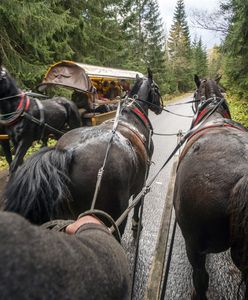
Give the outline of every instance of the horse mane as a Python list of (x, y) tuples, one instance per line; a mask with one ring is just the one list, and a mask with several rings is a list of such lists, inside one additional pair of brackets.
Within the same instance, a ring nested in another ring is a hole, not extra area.
[(203, 82), (208, 93), (210, 95), (214, 93), (217, 97), (223, 98), (223, 96), (221, 92), (221, 89), (216, 81), (212, 79), (208, 79), (207, 78), (203, 79)]
[(137, 79), (134, 84), (130, 92), (129, 96), (131, 97), (136, 94), (137, 94), (143, 82), (143, 79), (141, 78), (137, 78)]

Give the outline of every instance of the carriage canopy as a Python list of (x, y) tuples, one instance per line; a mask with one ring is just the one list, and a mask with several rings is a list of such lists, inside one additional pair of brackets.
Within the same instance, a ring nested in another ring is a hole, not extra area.
[(122, 79), (133, 80), (135, 79), (137, 74), (141, 77), (145, 76), (141, 73), (134, 71), (97, 66), (86, 64), (79, 63), (71, 61), (64, 60), (50, 66), (42, 82), (38, 87), (38, 91), (43, 91), (47, 86), (52, 85), (59, 85), (86, 92), (91, 92), (95, 81), (112, 80), (118, 80)]

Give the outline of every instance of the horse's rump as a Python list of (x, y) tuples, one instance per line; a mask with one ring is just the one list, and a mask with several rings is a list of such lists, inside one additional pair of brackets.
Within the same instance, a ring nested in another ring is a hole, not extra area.
[(186, 145), (187, 151), (183, 153), (177, 173), (174, 199), (174, 203), (178, 221), (187, 239), (194, 240), (200, 240), (201, 250), (208, 252), (219, 252), (224, 250), (230, 246), (230, 234), (229, 230), (230, 212), (230, 196), (238, 180), (248, 172), (247, 165), (248, 161), (246, 145), (248, 142), (248, 134), (236, 129), (219, 127), (209, 130), (198, 137), (194, 137), (195, 140), (189, 141), (190, 147)]

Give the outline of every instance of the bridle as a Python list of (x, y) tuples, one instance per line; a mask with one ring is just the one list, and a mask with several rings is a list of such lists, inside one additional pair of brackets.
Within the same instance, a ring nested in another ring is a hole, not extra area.
[[(201, 83), (197, 90), (195, 91), (194, 96), (195, 103), (199, 102), (199, 104), (196, 108), (195, 115), (192, 122), (191, 129), (204, 119), (205, 117), (211, 109), (211, 108), (216, 106), (219, 108), (217, 109), (222, 109), (222, 111), (218, 111), (223, 117), (224, 118), (231, 119), (231, 115), (228, 106), (224, 97), (217, 96), (214, 90), (214, 88), (211, 80), (204, 79)], [(210, 93), (210, 97), (206, 98), (206, 83), (209, 82)]]

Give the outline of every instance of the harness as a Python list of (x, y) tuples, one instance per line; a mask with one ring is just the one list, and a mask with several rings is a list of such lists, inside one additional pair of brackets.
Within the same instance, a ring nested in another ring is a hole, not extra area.
[[(22, 117), (24, 112), (27, 112), (30, 105), (30, 99), (25, 93), (21, 93), (21, 97), (19, 103), (15, 112), (10, 113), (6, 114), (2, 114), (1, 117), (0, 124), (4, 126), (9, 127), (15, 125)], [(4, 117), (6, 119), (1, 119)], [(14, 98), (15, 96), (11, 97)]]
[[(65, 133), (51, 126), (45, 122), (44, 109), (44, 107), (40, 100), (36, 98), (32, 99), (36, 102), (40, 115), (39, 119), (36, 118), (32, 115), (28, 113), (28, 110), (30, 106), (30, 99), (27, 94), (33, 94), (29, 92), (26, 93), (22, 92), (22, 93), (12, 96), (5, 97), (0, 99), (0, 101), (11, 99), (21, 96), (21, 98), (17, 107), (16, 111), (9, 113), (4, 114), (0, 114), (0, 125), (7, 126), (5, 127), (10, 127), (14, 125), (20, 121), (20, 119), (24, 117), (30, 121), (42, 127), (43, 127), (41, 138), (42, 139), (44, 135), (44, 131), (46, 127), (47, 128), (52, 132), (56, 134), (62, 135)], [(39, 96), (41, 95), (39, 94), (34, 94)]]
[[(208, 133), (211, 132), (216, 129), (221, 128), (232, 128), (241, 131), (246, 132), (248, 131), (245, 127), (238, 123), (228, 118), (223, 118), (225, 119), (220, 119), (211, 121), (203, 127), (199, 127), (197, 130), (192, 132), (189, 136), (187, 140), (187, 142), (179, 158), (177, 169), (178, 169), (181, 162), (183, 158), (184, 158), (188, 151), (191, 147), (199, 138)], [(198, 119), (202, 121), (204, 119), (200, 118)], [(228, 112), (225, 113), (230, 116)], [(195, 124), (199, 124), (200, 121)]]

